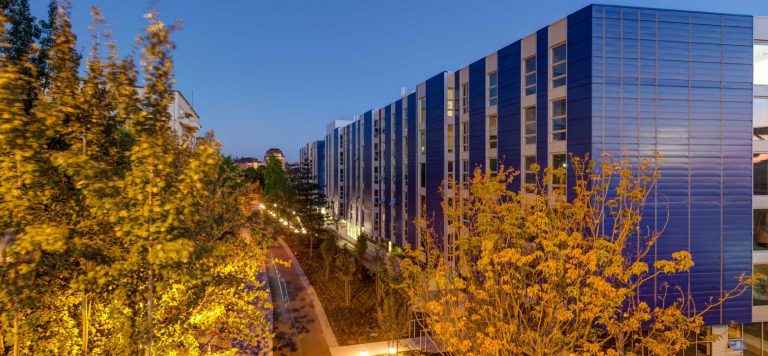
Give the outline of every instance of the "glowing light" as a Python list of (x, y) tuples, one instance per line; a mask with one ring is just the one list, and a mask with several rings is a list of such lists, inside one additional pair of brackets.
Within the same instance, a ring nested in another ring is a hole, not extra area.
[(396, 348), (394, 347), (389, 347), (388, 352), (392, 355), (396, 354)]
[(362, 352), (361, 350), (360, 356), (367, 356), (369, 355), (367, 351), (368, 350), (363, 350)]

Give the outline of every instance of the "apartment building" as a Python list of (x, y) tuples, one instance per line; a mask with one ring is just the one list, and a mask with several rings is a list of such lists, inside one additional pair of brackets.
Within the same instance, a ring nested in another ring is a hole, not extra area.
[(311, 167), (312, 173), (320, 187), (320, 193), (325, 195), (325, 140), (318, 140), (306, 144), (304, 147), (300, 148), (299, 155), (299, 166), (305, 162), (308, 162)]
[[(614, 6), (590, 5), (458, 70), (442, 72), (417, 85), (416, 90), (383, 107), (363, 113), (352, 122), (333, 122), (326, 127), (327, 196), (333, 213), (341, 218), (347, 234), (354, 239), (361, 232), (388, 242), (393, 247), (419, 244), (414, 218), (425, 214), (447, 249), (452, 243), (440, 206), (440, 192), (449, 176), (465, 183), (475, 166), (495, 172), (501, 165), (524, 169), (512, 190), (533, 183), (525, 168), (536, 162), (542, 167), (567, 166), (567, 153), (599, 159), (604, 152), (633, 163), (661, 152), (661, 181), (644, 214), (651, 227), (670, 218), (655, 255), (661, 258), (681, 249), (690, 250), (696, 265), (690, 273), (660, 278), (658, 284), (680, 285), (698, 306), (736, 286), (739, 274), (757, 272), (768, 274), (768, 90), (768, 18), (752, 16)], [(722, 335), (719, 341), (694, 344), (686, 355), (755, 354), (768, 353), (768, 283), (763, 282), (752, 291), (730, 301), (706, 314), (704, 332)], [(570, 171), (565, 181), (549, 182), (550, 189), (573, 187), (575, 177)], [(644, 291), (649, 299), (658, 297), (661, 289)]]

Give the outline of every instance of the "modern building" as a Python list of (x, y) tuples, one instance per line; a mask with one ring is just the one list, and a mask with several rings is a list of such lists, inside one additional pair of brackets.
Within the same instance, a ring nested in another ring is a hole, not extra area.
[(277, 148), (269, 148), (266, 152), (264, 156), (264, 161), (263, 159), (264, 164), (268, 164), (269, 162), (269, 156), (273, 156), (279, 160), (282, 164), (284, 169), (285, 167), (285, 156), (281, 149)]
[(299, 156), (299, 163), (300, 165), (307, 161), (310, 165), (312, 170), (312, 174), (316, 179), (317, 182), (320, 187), (320, 192), (324, 195), (325, 181), (325, 140), (318, 140), (309, 143), (300, 149)]
[[(175, 90), (172, 92), (173, 100), (169, 106), (168, 111), (170, 115), (170, 120), (169, 124), (174, 131), (179, 135), (183, 137), (185, 136), (193, 139), (198, 136), (201, 129), (200, 118), (199, 114), (194, 109), (192, 105), (180, 91)], [(137, 87), (136, 89), (139, 95), (143, 95), (146, 90), (142, 87)]]
[(234, 163), (243, 169), (252, 168), (256, 169), (263, 164), (261, 163), (258, 158), (252, 157), (242, 157), (240, 158), (235, 158)]
[[(363, 113), (352, 122), (333, 121), (326, 129), (327, 196), (332, 212), (342, 218), (347, 234), (354, 238), (361, 232), (390, 242), (393, 246), (416, 245), (419, 241), (414, 219), (424, 213), (443, 240), (442, 247), (451, 249), (451, 231), (446, 231), (439, 190), (448, 188), (444, 182), (449, 176), (465, 183), (474, 167), (495, 171), (502, 165), (523, 169), (520, 180), (511, 189), (534, 183), (525, 171), (533, 162), (545, 167), (567, 165), (567, 153), (599, 159), (604, 153), (635, 163), (661, 152), (661, 176), (655, 196), (645, 210), (646, 223), (670, 220), (656, 248), (656, 257), (667, 258), (674, 251), (689, 250), (696, 265), (689, 273), (662, 278), (657, 283), (680, 286), (698, 307), (736, 286), (739, 274), (768, 273), (768, 51), (768, 18), (739, 15), (615, 6), (590, 5), (458, 70), (442, 72), (417, 85), (416, 90), (383, 107)], [(722, 335), (718, 342), (699, 342), (685, 355), (738, 354), (743, 342), (745, 355), (768, 353), (768, 316), (768, 285), (765, 281), (747, 293), (705, 314), (706, 332)], [(564, 182), (549, 182), (550, 189), (574, 186), (572, 170)], [(658, 300), (662, 288), (644, 291), (650, 300)]]

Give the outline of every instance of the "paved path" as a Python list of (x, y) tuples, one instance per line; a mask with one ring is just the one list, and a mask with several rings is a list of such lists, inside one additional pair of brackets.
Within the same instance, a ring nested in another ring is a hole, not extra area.
[[(311, 355), (330, 356), (329, 345), (334, 347), (338, 345), (314, 290), (306, 278), (303, 271), (287, 245), (280, 240), (270, 249), (270, 259), (267, 265), (269, 286), (272, 294), (274, 317), (274, 333), (273, 348), (275, 355)], [(291, 262), (290, 267), (273, 262), (273, 258)]]

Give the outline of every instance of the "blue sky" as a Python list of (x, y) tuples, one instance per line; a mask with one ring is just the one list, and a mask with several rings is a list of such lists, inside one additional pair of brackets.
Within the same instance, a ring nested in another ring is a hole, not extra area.
[[(164, 20), (182, 19), (184, 29), (175, 35), (176, 87), (194, 102), (205, 130), (212, 129), (222, 143), (224, 154), (261, 157), (268, 147), (281, 147), (290, 161), (296, 161), (301, 144), (324, 137), (325, 124), (334, 119), (350, 119), (355, 115), (397, 100), (404, 85), (410, 91), (419, 83), (444, 70), (455, 70), (587, 5), (590, 1), (572, 0), (504, 1), (448, 0), (160, 0), (158, 7)], [(96, 5), (101, 8), (121, 49), (127, 54), (143, 26), (149, 0), (72, 0), (74, 25), (80, 41), (78, 46), (85, 51), (89, 42), (90, 7)], [(643, 1), (608, 1), (602, 3), (760, 15), (768, 15), (768, 0), (724, 0), (648, 0)], [(44, 17), (47, 0), (31, 0), (34, 14)]]

